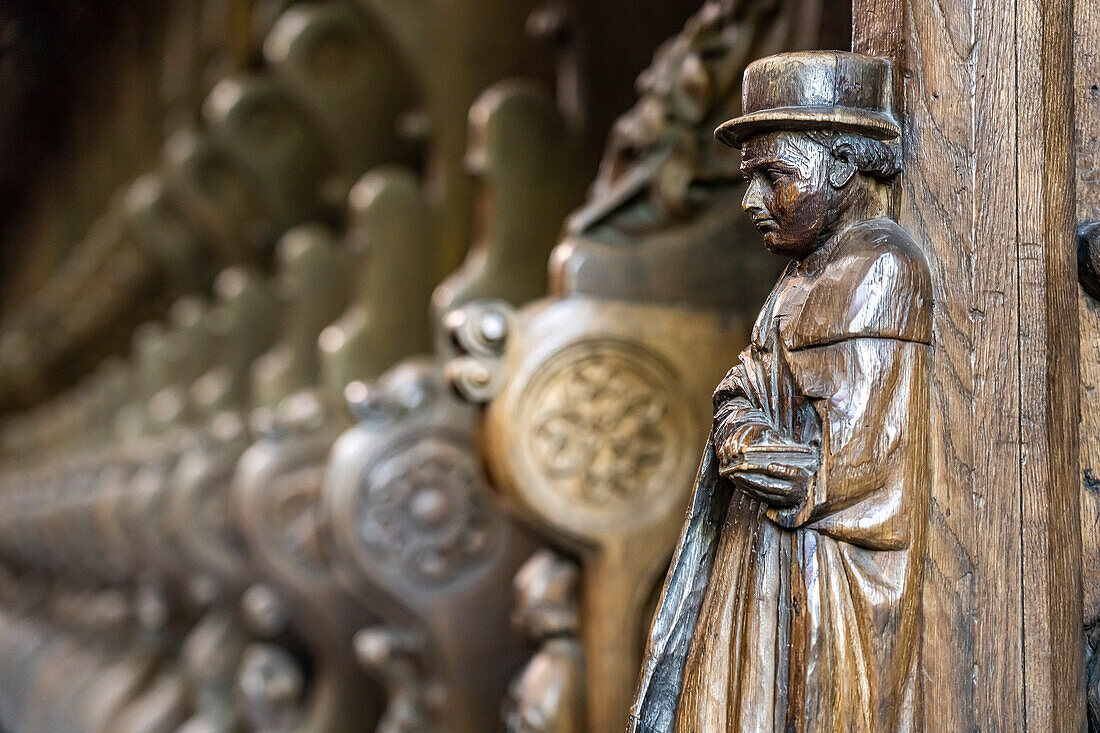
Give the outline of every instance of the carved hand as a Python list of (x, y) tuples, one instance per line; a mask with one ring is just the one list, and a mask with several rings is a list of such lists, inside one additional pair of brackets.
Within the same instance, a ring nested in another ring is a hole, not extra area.
[(793, 466), (776, 462), (759, 469), (733, 471), (731, 475), (737, 485), (746, 493), (774, 507), (784, 508), (800, 504), (806, 497), (814, 473), (803, 467)]
[(734, 481), (737, 486), (748, 494), (774, 507), (789, 507), (802, 502), (806, 497), (819, 463), (818, 452), (811, 447), (788, 440), (769, 430), (760, 434), (752, 441), (733, 440), (734, 436), (719, 448), (720, 473)]

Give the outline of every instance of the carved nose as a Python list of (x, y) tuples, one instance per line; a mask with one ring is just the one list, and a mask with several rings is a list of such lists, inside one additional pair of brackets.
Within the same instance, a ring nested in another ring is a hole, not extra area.
[(749, 185), (743, 198), (742, 207), (747, 213), (764, 212), (763, 199), (760, 182), (754, 179)]

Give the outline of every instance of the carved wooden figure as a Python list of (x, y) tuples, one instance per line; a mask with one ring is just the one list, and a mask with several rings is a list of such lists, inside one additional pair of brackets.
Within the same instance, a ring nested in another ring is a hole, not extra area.
[(632, 720), (632, 731), (912, 730), (921, 727), (919, 676), (920, 588), (929, 485), (927, 456), (929, 359), (931, 339), (931, 281), (923, 255), (910, 236), (890, 219), (890, 182), (900, 170), (899, 127), (894, 115), (891, 66), (885, 61), (839, 51), (776, 55), (753, 63), (745, 72), (743, 114), (717, 128), (718, 140), (742, 150), (742, 168), (750, 183), (742, 204), (770, 250), (793, 260), (761, 310), (750, 345), (714, 394), (715, 417), (684, 529), (655, 618)]

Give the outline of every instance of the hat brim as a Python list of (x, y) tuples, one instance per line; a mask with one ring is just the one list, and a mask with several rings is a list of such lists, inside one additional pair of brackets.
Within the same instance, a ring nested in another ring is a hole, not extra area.
[(763, 110), (738, 117), (724, 123), (715, 130), (715, 136), (718, 141), (730, 147), (739, 148), (746, 139), (759, 133), (778, 130), (803, 130), (828, 129), (846, 133), (855, 133), (881, 140), (889, 140), (900, 136), (900, 127), (897, 122), (888, 117), (857, 109), (840, 107), (786, 107)]

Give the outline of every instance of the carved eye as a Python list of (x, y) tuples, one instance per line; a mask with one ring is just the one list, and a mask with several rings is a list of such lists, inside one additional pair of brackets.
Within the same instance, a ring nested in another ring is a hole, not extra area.
[(784, 172), (778, 169), (774, 168), (769, 168), (765, 171), (765, 175), (769, 181), (774, 184), (784, 177)]

